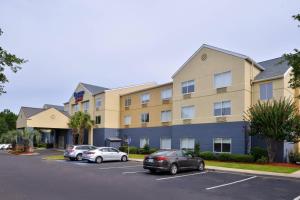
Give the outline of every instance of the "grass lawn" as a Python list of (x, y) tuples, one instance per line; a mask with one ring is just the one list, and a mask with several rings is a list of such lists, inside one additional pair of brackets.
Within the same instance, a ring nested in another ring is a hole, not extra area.
[(243, 163), (228, 162), (210, 161), (205, 161), (205, 164), (208, 166), (214, 166), (219, 167), (232, 168), (249, 170), (264, 171), (268, 172), (285, 173), (292, 173), (297, 171), (300, 170), (300, 167), (295, 167), (277, 166), (267, 164)]
[(43, 158), (46, 160), (64, 160), (65, 159), (63, 155), (53, 155), (49, 156)]
[(129, 158), (138, 159), (144, 159), (145, 155), (139, 154), (129, 154)]

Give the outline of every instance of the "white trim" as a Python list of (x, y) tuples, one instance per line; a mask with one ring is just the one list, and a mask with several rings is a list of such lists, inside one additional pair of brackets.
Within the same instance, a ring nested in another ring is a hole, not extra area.
[[(232, 152), (232, 138), (220, 137), (215, 137), (217, 138), (213, 138), (213, 153), (226, 153), (231, 154)], [(223, 142), (223, 139), (230, 139), (230, 152), (223, 152), (222, 146)], [(215, 141), (214, 143), (215, 139), (221, 139), (222, 140), (221, 145), (221, 152), (216, 152), (214, 147)]]
[(290, 72), (292, 69), (292, 67), (289, 67), (287, 71), (285, 72), (283, 76), (286, 76), (289, 72), (290, 74)]
[(277, 79), (284, 78), (284, 75), (278, 75), (280, 76), (276, 76), (263, 79), (257, 80), (253, 80), (252, 83), (256, 83), (266, 81), (273, 80)]
[(261, 70), (265, 70), (262, 66), (255, 62), (254, 60), (247, 56), (237, 53), (223, 49), (216, 47), (205, 44), (204, 44), (186, 61), (172, 76), (173, 79), (189, 62), (203, 49), (206, 48), (221, 52), (226, 54), (241, 58), (249, 61), (253, 63), (257, 68)]

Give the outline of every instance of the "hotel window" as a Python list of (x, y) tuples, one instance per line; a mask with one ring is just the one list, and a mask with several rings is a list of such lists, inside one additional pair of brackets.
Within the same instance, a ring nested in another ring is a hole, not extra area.
[(79, 104), (74, 104), (73, 103), (72, 108), (73, 113), (75, 113), (79, 111)]
[(161, 122), (170, 122), (172, 117), (171, 116), (171, 111), (169, 110), (165, 110), (167, 111), (161, 111)]
[(161, 99), (164, 100), (168, 100), (172, 98), (172, 89), (170, 88), (166, 89), (165, 89), (161, 91)]
[(273, 85), (271, 81), (270, 83), (268, 83), (260, 84), (260, 99), (263, 100), (267, 100), (272, 98), (273, 96)]
[(194, 149), (195, 145), (195, 139), (193, 138), (181, 138), (180, 141), (180, 149)]
[(131, 97), (126, 97), (125, 100), (125, 107), (129, 107), (131, 104)]
[(193, 119), (195, 115), (195, 107), (193, 106), (185, 106), (181, 108), (181, 118), (184, 119)]
[(223, 102), (218, 102), (214, 103), (214, 116), (218, 116), (231, 115), (231, 101), (221, 101)]
[(95, 121), (96, 124), (101, 124), (101, 116), (96, 116)]
[(219, 73), (214, 75), (214, 84), (215, 88), (221, 88), (230, 86), (232, 83), (232, 76), (231, 71), (227, 71), (229, 72)]
[(213, 151), (216, 153), (231, 153), (231, 139), (229, 138), (214, 138), (213, 141), (214, 145), (213, 143)]
[(124, 119), (124, 124), (126, 125), (130, 125), (131, 123), (131, 116), (125, 116)]
[(160, 149), (171, 149), (171, 138), (161, 138), (160, 143)]
[(149, 113), (142, 113), (141, 116), (141, 122), (143, 123), (145, 123), (149, 122)]
[(89, 106), (89, 101), (84, 102), (82, 103), (83, 105), (83, 110), (85, 113), (88, 112)]
[(96, 108), (97, 110), (101, 107), (102, 103), (102, 99), (101, 98), (97, 98), (96, 101)]
[(142, 94), (140, 98), (141, 98), (141, 103), (144, 104), (148, 103), (150, 100), (150, 94)]
[(140, 138), (140, 148), (142, 148), (146, 145), (149, 145), (149, 138)]
[(182, 93), (183, 94), (188, 94), (194, 92), (195, 88), (195, 81), (193, 80), (189, 80), (191, 81), (186, 81), (181, 83)]

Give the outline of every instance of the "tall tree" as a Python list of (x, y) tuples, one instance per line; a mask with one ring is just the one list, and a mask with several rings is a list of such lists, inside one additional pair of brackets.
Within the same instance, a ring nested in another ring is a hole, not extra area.
[(12, 112), (8, 109), (4, 109), (1, 113), (0, 111), (0, 118), (4, 118), (6, 122), (8, 129), (9, 130), (15, 130), (16, 128), (16, 121), (18, 116), (14, 113)]
[(91, 119), (89, 114), (81, 112), (77, 112), (72, 116), (71, 116), (68, 126), (72, 129), (73, 137), (73, 144), (77, 143), (76, 142), (76, 137), (78, 137), (78, 144), (83, 144), (84, 136), (84, 132), (87, 128), (88, 130), (93, 126), (94, 122)]
[[(294, 52), (286, 54), (284, 54), (285, 61), (286, 59), (288, 63), (292, 68), (291, 75), (291, 79), (289, 82), (291, 88), (295, 89), (300, 87), (300, 52), (297, 48), (293, 50), (295, 51)], [(294, 15), (293, 17), (296, 21), (300, 22), (300, 14), (296, 14), (298, 15)], [(300, 28), (300, 25), (298, 25), (299, 26)]]
[(255, 135), (259, 136), (264, 139), (267, 145), (268, 156), (270, 162), (274, 162), (276, 155), (279, 143), (285, 140), (292, 142), (298, 142), (300, 138), (300, 117), (298, 113), (297, 108), (292, 99), (289, 100), (284, 99), (278, 100), (264, 102), (258, 101), (258, 103), (252, 106), (245, 114), (245, 119), (250, 123), (249, 135)]
[[(25, 63), (26, 61), (25, 59), (19, 58), (15, 55), (10, 53), (5, 50), (0, 46), (0, 95), (7, 92), (4, 89), (4, 84), (8, 82), (10, 82), (9, 81), (4, 73), (5, 69), (7, 68), (11, 70), (11, 71), (15, 73), (21, 69), (22, 68), (18, 65)], [(0, 28), (0, 36), (2, 35), (2, 31)]]

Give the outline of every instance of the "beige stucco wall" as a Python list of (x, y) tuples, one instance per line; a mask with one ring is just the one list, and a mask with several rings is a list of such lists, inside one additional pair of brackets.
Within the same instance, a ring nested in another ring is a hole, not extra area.
[(27, 119), (23, 111), (21, 110), (23, 109), (21, 109), (18, 116), (16, 123), (16, 127), (17, 129), (22, 128), (28, 127), (27, 126)]
[[(204, 48), (190, 60), (182, 70), (173, 77), (173, 124), (183, 124), (183, 120), (181, 118), (181, 107), (183, 106), (194, 105), (196, 113), (194, 119), (192, 119), (191, 123), (212, 123), (216, 122), (216, 118), (213, 114), (213, 106), (215, 102), (230, 100), (231, 102), (231, 115), (226, 117), (226, 121), (239, 121), (243, 120), (243, 112), (248, 105), (251, 98), (251, 92), (250, 81), (259, 71), (257, 68), (253, 69), (248, 62), (243, 59), (217, 51), (208, 48)], [(219, 73), (226, 72), (231, 70), (232, 78), (232, 82), (231, 86), (227, 87), (227, 92), (218, 94), (214, 86), (214, 74)], [(184, 98), (181, 92), (181, 83), (190, 80), (195, 80), (195, 92), (192, 94), (190, 99), (184, 99)], [(207, 54), (207, 59), (203, 61), (201, 57), (204, 53)], [(245, 98), (248, 102), (246, 103)]]
[(68, 126), (69, 118), (57, 110), (53, 108), (50, 108), (31, 117), (27, 119), (27, 127), (46, 128), (55, 128), (68, 129)]
[[(161, 92), (163, 89), (172, 88), (172, 83), (160, 86), (141, 91), (137, 91), (137, 92), (121, 96), (120, 111), (121, 109), (120, 123), (120, 127), (123, 128), (125, 127), (124, 122), (124, 117), (129, 115), (130, 117), (131, 115), (131, 124), (128, 126), (131, 128), (142, 127), (142, 124), (140, 120), (141, 113), (149, 113), (149, 123), (145, 126), (149, 127), (153, 127), (162, 126), (161, 117), (161, 111), (170, 110), (172, 110), (172, 100), (169, 101), (169, 103), (163, 104), (161, 97)], [(150, 94), (150, 100), (146, 107), (143, 107), (141, 103), (140, 96), (145, 93)], [(125, 109), (125, 100), (127, 97), (131, 97), (131, 106), (127, 109)]]

